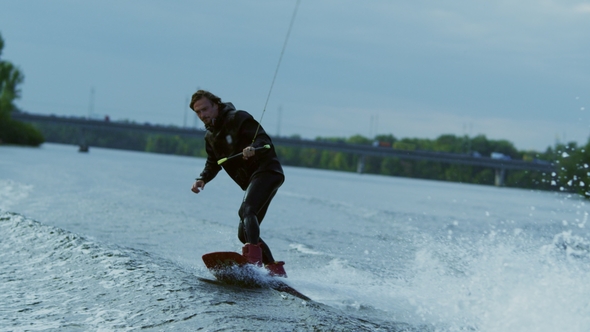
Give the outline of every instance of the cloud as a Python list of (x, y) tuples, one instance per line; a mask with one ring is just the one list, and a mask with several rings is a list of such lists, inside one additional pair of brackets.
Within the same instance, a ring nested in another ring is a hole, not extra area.
[(584, 3), (586, 4), (579, 4), (574, 7), (574, 11), (577, 13), (582, 14), (590, 14), (590, 4)]

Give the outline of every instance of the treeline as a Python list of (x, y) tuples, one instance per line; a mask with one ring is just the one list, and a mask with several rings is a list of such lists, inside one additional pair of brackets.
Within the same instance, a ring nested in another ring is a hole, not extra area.
[(1, 56), (4, 46), (4, 40), (0, 34), (0, 143), (38, 146), (43, 143), (43, 137), (39, 131), (30, 124), (23, 123), (16, 121), (11, 118), (11, 113), (16, 110), (14, 101), (20, 97), (20, 91), (19, 86), (23, 83), (24, 77), (20, 70), (10, 62), (3, 60)]
[[(530, 161), (535, 160), (553, 160), (553, 154), (549, 151), (542, 153), (531, 151), (518, 151), (513, 144), (505, 140), (491, 140), (482, 135), (474, 137), (447, 135), (442, 135), (436, 139), (403, 138), (399, 139), (391, 135), (379, 135), (372, 139), (358, 135), (348, 138), (318, 138), (316, 140), (354, 144), (378, 145), (384, 148), (393, 148), (403, 150), (415, 150), (467, 154), (474, 156), (489, 156), (493, 153), (500, 154), (505, 158)], [(495, 170), (484, 167), (449, 164), (440, 162), (408, 160), (390, 157), (368, 157), (364, 158), (364, 173), (396, 176), (467, 183), (493, 185), (495, 180)], [(304, 148), (297, 148), (277, 147), (278, 154), (284, 164), (305, 167), (347, 171), (353, 172), (357, 170), (360, 156), (345, 153)], [(511, 187), (552, 190), (551, 181), (551, 174), (526, 171), (507, 171), (505, 185)]]
[[(521, 171), (511, 170), (506, 172), (505, 185), (509, 187), (570, 192), (590, 198), (590, 143), (580, 146), (573, 142), (549, 147), (543, 152), (517, 150), (511, 142), (504, 140), (492, 140), (483, 135), (473, 137), (449, 135), (442, 135), (435, 139), (404, 138), (398, 139), (391, 135), (380, 135), (370, 138), (358, 135), (348, 138), (316, 138), (316, 140), (341, 143), (375, 145), (387, 148), (455, 153), (489, 157), (493, 153), (515, 160), (531, 161), (553, 163), (557, 166), (555, 172), (550, 174), (536, 171)], [(150, 133), (141, 131), (116, 131), (95, 129), (91, 130), (84, 130), (72, 125), (62, 124), (37, 123), (24, 125), (35, 132), (42, 133), (46, 141), (51, 142), (76, 145), (84, 144), (91, 146), (200, 157), (206, 157), (204, 140), (200, 138)], [(388, 157), (368, 157), (364, 159), (364, 173), (489, 185), (494, 184), (495, 170), (484, 167), (448, 164), (439, 162), (407, 160)], [(360, 155), (318, 149), (276, 146), (276, 151), (283, 165), (353, 172), (357, 172)], [(14, 126), (15, 121), (7, 127)]]
[[(358, 135), (347, 138), (333, 138), (319, 137), (315, 140), (342, 143), (355, 144), (378, 145), (385, 149), (390, 148), (406, 150), (418, 150), (465, 154), (476, 156), (489, 156), (493, 153), (500, 154), (505, 158), (530, 161), (547, 162), (564, 159), (563, 150), (572, 155), (576, 153), (576, 147), (571, 145), (549, 148), (543, 153), (532, 151), (518, 151), (511, 142), (504, 140), (491, 140), (482, 135), (473, 137), (449, 135), (442, 135), (436, 139), (398, 138), (390, 134), (369, 138)], [(204, 140), (200, 138), (161, 134), (152, 134), (140, 131), (109, 131), (96, 129), (84, 130), (72, 125), (60, 124), (36, 123), (36, 127), (40, 129), (48, 142), (52, 142), (79, 145), (84, 144), (91, 146), (201, 157), (206, 157)], [(418, 161), (387, 157), (364, 157), (364, 173), (490, 185), (494, 184), (495, 172), (492, 168), (450, 164), (428, 161)], [(283, 165), (352, 172), (356, 172), (361, 157), (354, 154), (307, 148), (276, 146), (276, 151)], [(573, 189), (575, 185), (568, 186), (570, 176), (563, 172), (555, 175), (532, 171), (510, 171), (506, 173), (505, 186), (545, 190)], [(576, 179), (581, 178), (582, 174), (576, 168)]]

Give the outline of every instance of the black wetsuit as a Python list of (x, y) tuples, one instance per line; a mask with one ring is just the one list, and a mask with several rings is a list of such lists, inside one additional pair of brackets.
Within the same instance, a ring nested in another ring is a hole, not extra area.
[[(284, 181), (284, 174), (270, 138), (254, 118), (248, 112), (236, 110), (231, 103), (224, 103), (219, 106), (219, 113), (213, 124), (207, 127), (207, 132), (205, 136), (207, 157), (206, 165), (199, 178), (208, 184), (218, 173), (223, 168), (234, 181), (246, 192), (241, 206), (238, 213), (240, 217), (238, 236), (242, 243), (260, 244), (263, 252), (263, 264), (275, 262), (271, 252), (259, 235), (259, 225), (262, 221), (273, 197)], [(247, 159), (235, 158), (226, 161), (219, 166), (217, 160), (242, 152), (247, 146), (259, 147), (269, 144), (269, 149), (258, 150), (254, 156)], [(252, 141), (258, 127), (258, 132), (254, 141)]]

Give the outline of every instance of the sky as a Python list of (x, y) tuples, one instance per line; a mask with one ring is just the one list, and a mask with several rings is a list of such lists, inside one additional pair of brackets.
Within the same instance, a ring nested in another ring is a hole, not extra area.
[[(558, 142), (587, 143), (590, 127), (590, 0), (456, 0), (436, 1), (414, 0), (299, 0), (257, 0), (244, 1), (232, 0), (86, 0), (20, 1), (0, 0), (0, 31), (6, 43), (2, 57), (18, 66), (25, 76), (17, 106), (28, 113), (102, 118), (204, 128), (188, 107), (190, 96), (198, 89), (206, 89), (254, 116), (271, 135), (299, 135), (304, 138), (392, 135), (398, 138), (435, 138), (444, 134), (476, 136), (509, 140), (517, 149), (542, 151)], [(279, 60), (295, 8), (297, 12), (280, 65)], [(278, 71), (272, 91), (271, 84), (278, 65)]]

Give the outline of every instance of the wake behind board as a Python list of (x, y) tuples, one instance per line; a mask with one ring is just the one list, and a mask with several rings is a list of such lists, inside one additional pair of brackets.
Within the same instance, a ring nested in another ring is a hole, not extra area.
[[(245, 257), (235, 252), (213, 252), (201, 256), (206, 266), (219, 282), (226, 284), (249, 288), (258, 288), (269, 287), (275, 290), (295, 296), (306, 301), (311, 301), (311, 299), (299, 292), (276, 277), (262, 277), (260, 273), (254, 265), (248, 263)], [(206, 281), (206, 279), (200, 279)]]

